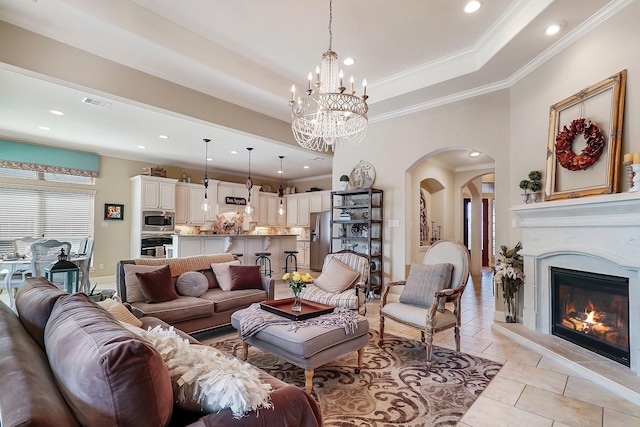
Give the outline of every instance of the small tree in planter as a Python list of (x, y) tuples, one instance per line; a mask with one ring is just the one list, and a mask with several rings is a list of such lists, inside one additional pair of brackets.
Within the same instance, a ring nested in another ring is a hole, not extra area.
[(342, 175), (340, 178), (340, 182), (341, 190), (347, 190), (348, 184), (350, 180), (348, 175)]
[[(525, 191), (522, 195), (523, 199), (525, 203), (530, 199), (534, 203), (538, 197), (538, 193), (541, 189), (541, 172), (537, 171), (531, 171), (528, 175), (528, 180), (523, 180), (519, 182), (519, 187)], [(531, 190), (531, 194), (527, 194), (527, 190)]]

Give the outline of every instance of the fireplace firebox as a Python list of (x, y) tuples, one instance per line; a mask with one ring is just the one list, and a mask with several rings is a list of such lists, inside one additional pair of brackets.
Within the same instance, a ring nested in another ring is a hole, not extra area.
[(551, 291), (552, 334), (630, 367), (629, 329), (629, 282), (628, 278), (550, 267)]

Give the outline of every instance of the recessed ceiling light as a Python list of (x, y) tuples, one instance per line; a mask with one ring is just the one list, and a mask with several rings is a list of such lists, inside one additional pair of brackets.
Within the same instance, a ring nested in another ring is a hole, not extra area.
[(470, 151), (469, 156), (476, 158), (474, 157), (478, 157), (482, 154), (481, 153), (475, 150), (471, 152)]
[(168, 139), (170, 138), (166, 135), (165, 135), (162, 134), (157, 136), (161, 139)]
[(64, 115), (64, 113), (60, 111), (56, 110), (49, 110), (50, 113), (56, 115), (60, 116)]
[(146, 149), (147, 147), (143, 145), (139, 145), (138, 148), (141, 149)]
[(303, 167), (304, 169), (308, 169), (311, 168), (307, 165), (304, 165)]
[(343, 64), (349, 66), (354, 64), (355, 63), (355, 59), (351, 58), (352, 57), (348, 57), (343, 60)]
[(50, 128), (46, 126), (39, 126), (38, 128), (42, 130), (50, 130)]
[(467, 13), (472, 13), (477, 11), (481, 7), (481, 3), (479, 1), (473, 0), (471, 1), (470, 1), (465, 5), (464, 10)]
[(545, 32), (548, 35), (552, 35), (556, 34), (562, 29), (566, 22), (562, 21), (560, 22), (556, 22), (551, 24), (546, 27)]
[(238, 154), (238, 151), (234, 150), (231, 150), (230, 153), (233, 154)]
[(208, 157), (205, 159), (209, 162), (211, 162), (213, 159), (209, 157)]
[(283, 171), (282, 170), (278, 170), (277, 174), (278, 173), (279, 174), (283, 174)]

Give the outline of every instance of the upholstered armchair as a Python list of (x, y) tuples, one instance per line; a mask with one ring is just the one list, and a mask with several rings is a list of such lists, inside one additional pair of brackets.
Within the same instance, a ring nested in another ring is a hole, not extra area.
[(391, 282), (384, 286), (381, 293), (380, 330), (379, 344), (382, 345), (384, 337), (384, 323), (387, 318), (416, 329), (420, 330), (422, 343), (426, 338), (427, 370), (432, 366), (433, 336), (436, 332), (454, 327), (455, 333), (456, 354), (460, 355), (460, 339), (459, 330), (461, 325), (460, 308), (460, 301), (469, 277), (469, 254), (467, 248), (459, 242), (447, 240), (440, 240), (428, 248), (423, 258), (422, 264), (412, 264), (409, 275), (406, 281)]
[(344, 250), (339, 252), (329, 254), (325, 257), (321, 274), (312, 284), (307, 285), (300, 294), (300, 298), (338, 307), (344, 307), (355, 310), (362, 314), (366, 314), (366, 284), (369, 278), (369, 259), (353, 251)]

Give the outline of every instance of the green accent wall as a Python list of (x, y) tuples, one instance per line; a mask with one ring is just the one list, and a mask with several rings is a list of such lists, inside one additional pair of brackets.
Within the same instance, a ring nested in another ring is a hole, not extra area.
[(70, 150), (59, 148), (36, 145), (0, 140), (0, 160), (25, 163), (37, 164), (41, 165), (65, 168), (84, 170), (99, 173), (99, 158), (98, 154)]

